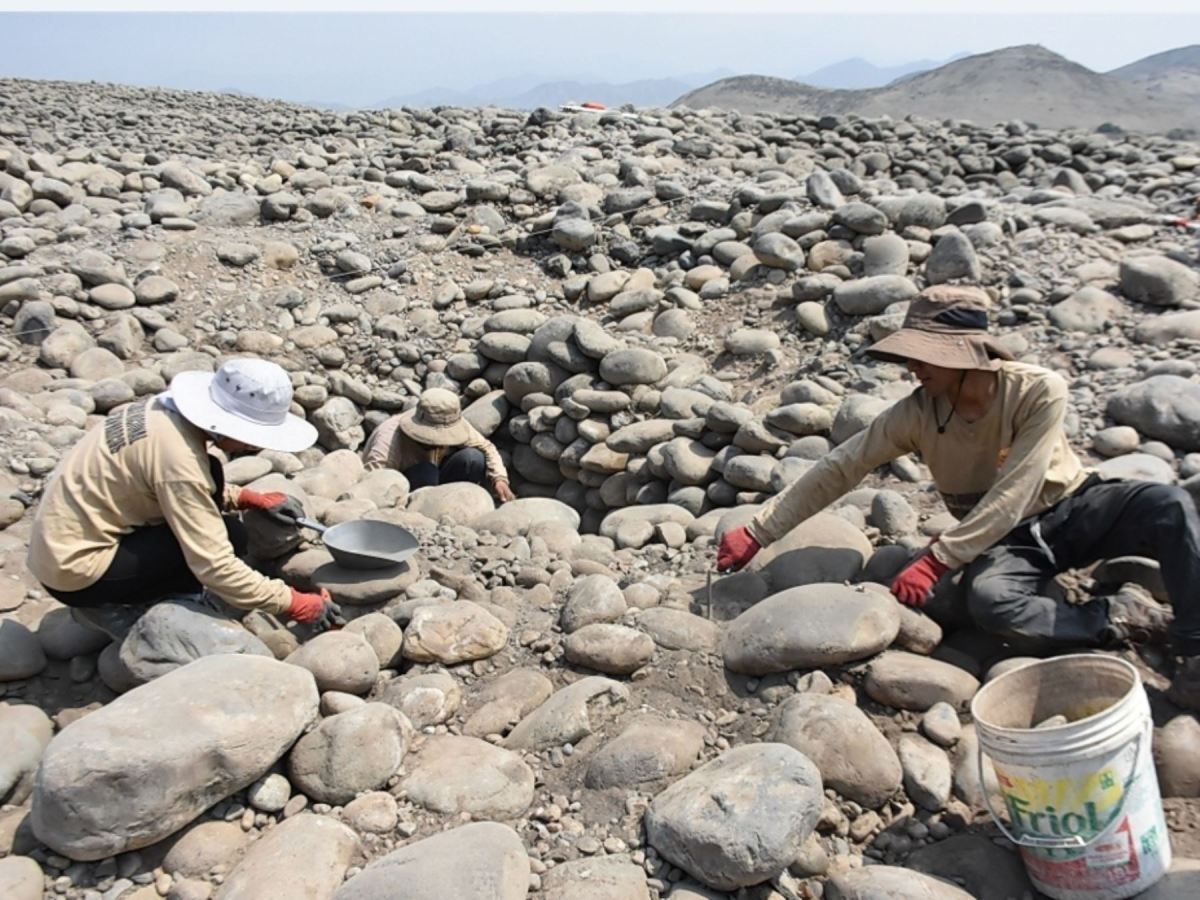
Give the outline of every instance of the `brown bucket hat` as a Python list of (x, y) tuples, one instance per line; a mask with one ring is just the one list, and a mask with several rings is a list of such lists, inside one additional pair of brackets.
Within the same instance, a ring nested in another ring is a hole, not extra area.
[(925, 289), (910, 304), (901, 328), (867, 348), (866, 352), (877, 359), (902, 363), (913, 360), (952, 369), (975, 370), (997, 370), (1004, 360), (1013, 360), (1013, 354), (997, 342), (987, 331), (990, 299), (982, 289), (970, 286), (936, 285)]
[(459, 398), (449, 390), (432, 388), (422, 393), (416, 407), (402, 414), (398, 424), (401, 431), (414, 441), (428, 446), (441, 447), (459, 446), (466, 443), (471, 433), (469, 424), (462, 418)]

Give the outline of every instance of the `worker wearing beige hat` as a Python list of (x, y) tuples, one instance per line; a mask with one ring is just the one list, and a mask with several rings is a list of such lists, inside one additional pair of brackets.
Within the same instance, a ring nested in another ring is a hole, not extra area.
[(390, 468), (404, 473), (412, 489), (454, 482), (472, 482), (490, 488), (502, 503), (515, 499), (502, 458), (494, 445), (462, 417), (459, 397), (449, 390), (434, 388), (423, 391), (415, 408), (389, 418), (376, 428), (362, 451), (366, 469)]
[[(927, 289), (910, 304), (902, 327), (866, 350), (877, 359), (905, 364), (920, 387), (876, 417), (868, 427), (840, 445), (759, 510), (744, 527), (729, 529), (721, 538), (717, 566), (725, 571), (741, 568), (764, 546), (775, 541), (855, 487), (870, 471), (909, 452), (921, 455), (949, 512), (959, 520), (911, 560), (890, 585), (899, 602), (924, 607), (936, 582), (961, 569), (967, 617), (978, 627), (1003, 637), (1016, 647), (1037, 653), (1083, 646), (1108, 646), (1133, 640), (1169, 640), (1180, 658), (1172, 696), (1179, 704), (1200, 710), (1200, 521), (1189, 494), (1179, 487), (1142, 481), (1103, 479), (1085, 469), (1069, 445), (1064, 426), (1069, 392), (1065, 379), (1045, 368), (1013, 361), (1011, 353), (987, 333), (989, 298), (980, 288), (942, 284)], [(1071, 604), (1045, 587), (1058, 573), (1124, 554), (1158, 559), (1174, 616), (1135, 584), (1089, 603)]]

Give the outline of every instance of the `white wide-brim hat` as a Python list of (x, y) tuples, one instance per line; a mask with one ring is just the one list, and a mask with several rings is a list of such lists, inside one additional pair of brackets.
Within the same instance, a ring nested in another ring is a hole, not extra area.
[(292, 384), (287, 374), (279, 365), (263, 360), (246, 358), (227, 361), (216, 373), (200, 372), (183, 372), (173, 378), (167, 392), (180, 414), (192, 424), (205, 431), (233, 439), (257, 448), (285, 452), (297, 452), (312, 446), (317, 438), (317, 431), (309, 422), (289, 412), (292, 396)]

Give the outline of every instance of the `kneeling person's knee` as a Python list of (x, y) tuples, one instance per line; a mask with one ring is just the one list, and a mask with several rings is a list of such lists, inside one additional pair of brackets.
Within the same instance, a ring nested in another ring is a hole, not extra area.
[(966, 593), (967, 610), (973, 622), (980, 628), (989, 632), (1002, 632), (1007, 630), (1008, 622), (1007, 612), (1014, 600), (1014, 592), (1012, 586), (1001, 576), (981, 571), (969, 578)]
[(465, 447), (454, 452), (443, 465), (441, 472), (441, 481), (446, 482), (471, 482), (482, 485), (486, 482), (487, 476), (486, 458), (481, 450), (469, 447)]

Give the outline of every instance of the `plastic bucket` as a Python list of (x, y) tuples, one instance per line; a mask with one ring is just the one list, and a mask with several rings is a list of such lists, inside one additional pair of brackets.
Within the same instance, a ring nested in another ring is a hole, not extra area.
[[(1070, 655), (1033, 663), (1001, 675), (978, 691), (970, 706), (979, 740), (980, 767), (985, 755), (990, 758), (1008, 814), (1008, 825), (999, 818), (987, 790), (989, 812), (1006, 836), (1019, 846), (1027, 870), (1036, 887), (1054, 900), (1122, 900), (1147, 889), (1164, 875), (1171, 864), (1171, 852), (1151, 750), (1152, 724), (1148, 701), (1136, 669), (1124, 660), (1102, 655)], [(1065, 716), (1066, 724), (1035, 728), (1055, 716)]]

